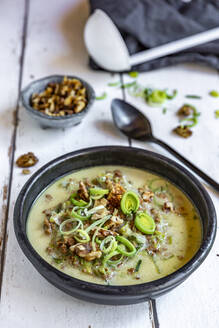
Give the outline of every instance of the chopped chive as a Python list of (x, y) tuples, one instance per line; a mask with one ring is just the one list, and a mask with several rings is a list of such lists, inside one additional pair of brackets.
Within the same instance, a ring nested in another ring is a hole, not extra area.
[(215, 116), (218, 120), (219, 116), (219, 110), (216, 110), (215, 112)]
[(141, 258), (137, 263), (136, 267), (135, 268), (135, 272), (138, 272), (140, 268), (142, 262)]
[(163, 108), (162, 113), (165, 114), (166, 114), (167, 110), (167, 108)]
[(57, 258), (53, 258), (53, 259), (56, 264), (60, 264), (64, 261), (61, 259)]
[(123, 89), (131, 87), (136, 85), (136, 81), (134, 81), (129, 83), (123, 84), (121, 86), (122, 90)]
[(195, 99), (202, 99), (202, 97), (197, 95), (185, 95), (186, 98)]
[(107, 95), (107, 93), (105, 92), (100, 96), (96, 97), (96, 100), (101, 100), (106, 99)]
[(108, 86), (113, 87), (115, 86), (119, 86), (121, 84), (118, 80), (117, 82), (112, 82), (108, 83)]
[(209, 95), (213, 97), (219, 97), (219, 92), (215, 90), (213, 90), (209, 92)]
[(158, 265), (157, 264), (157, 263), (154, 257), (152, 256), (151, 255), (151, 259), (153, 263), (158, 274), (161, 274), (161, 271)]
[(174, 89), (172, 95), (171, 95), (166, 92), (166, 98), (170, 100), (171, 100), (176, 97), (176, 96), (178, 92), (176, 89)]
[(131, 71), (133, 72), (129, 72), (128, 75), (133, 78), (134, 78), (138, 77), (139, 73), (135, 71)]

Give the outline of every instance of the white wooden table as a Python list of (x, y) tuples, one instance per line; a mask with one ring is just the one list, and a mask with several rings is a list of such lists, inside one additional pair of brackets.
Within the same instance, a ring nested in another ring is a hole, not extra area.
[[(121, 307), (97, 305), (80, 301), (65, 294), (46, 282), (36, 271), (22, 253), (15, 238), (12, 221), (14, 204), (20, 189), (28, 178), (14, 164), (18, 156), (32, 150), (39, 159), (38, 164), (30, 171), (34, 172), (42, 165), (60, 155), (80, 148), (99, 145), (129, 145), (129, 141), (117, 132), (113, 126), (110, 111), (110, 102), (113, 97), (125, 98), (147, 114), (153, 122), (153, 128), (156, 132), (156, 136), (165, 140), (219, 182), (219, 121), (214, 118), (214, 110), (219, 108), (219, 100), (209, 97), (208, 91), (219, 87), (218, 73), (213, 69), (190, 65), (181, 65), (139, 75), (139, 82), (161, 88), (178, 88), (179, 96), (168, 104), (168, 112), (164, 116), (159, 108), (150, 108), (141, 100), (130, 97), (124, 89), (108, 87), (107, 82), (122, 80), (127, 81), (130, 77), (123, 75), (94, 72), (87, 65), (87, 55), (82, 39), (83, 26), (88, 15), (88, 6), (86, 0), (37, 0), (0, 0), (0, 38), (1, 42), (0, 61), (0, 188), (0, 241), (0, 278), (1, 297), (0, 308), (0, 327), (5, 328), (41, 327), (118, 328), (154, 327), (153, 306), (149, 303)], [(19, 91), (33, 79), (56, 73), (79, 75), (93, 85), (97, 94), (106, 91), (108, 96), (105, 100), (97, 101), (88, 115), (81, 125), (65, 130), (41, 129), (35, 121), (27, 115), (23, 107), (19, 105)], [(188, 280), (168, 294), (156, 300), (157, 312), (161, 328), (187, 328), (191, 327), (206, 328), (217, 328), (219, 321), (219, 256), (219, 237), (217, 236), (214, 246), (205, 262)], [(195, 129), (194, 135), (190, 139), (185, 140), (173, 135), (170, 130), (177, 124), (176, 110), (185, 101), (184, 94), (192, 94), (204, 95), (202, 101), (194, 100), (189, 102), (197, 105), (201, 112), (200, 123)], [(130, 145), (152, 150), (171, 157), (158, 147), (138, 142), (132, 141)], [(218, 212), (219, 208), (219, 196), (207, 187)]]

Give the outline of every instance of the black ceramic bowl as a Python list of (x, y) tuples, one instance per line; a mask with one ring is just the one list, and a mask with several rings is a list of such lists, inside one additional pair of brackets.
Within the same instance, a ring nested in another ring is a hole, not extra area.
[[(155, 298), (171, 290), (184, 281), (193, 271), (197, 269), (207, 256), (214, 242), (216, 231), (216, 213), (212, 202), (208, 194), (196, 178), (185, 169), (173, 161), (162, 156), (151, 152), (134, 148), (114, 146), (98, 147), (81, 150), (67, 154), (52, 161), (45, 165), (30, 178), (21, 191), (16, 202), (14, 213), (14, 227), (17, 239), (20, 246), (24, 253), (37, 270), (51, 283), (58, 288), (75, 297), (88, 301), (103, 304), (114, 304), (118, 305), (142, 302), (152, 298)], [(127, 286), (112, 286), (100, 285), (79, 280), (71, 277), (57, 270), (41, 258), (33, 248), (28, 240), (26, 232), (26, 224), (29, 211), (36, 197), (50, 184), (60, 177), (74, 171), (89, 167), (99, 166), (102, 165), (123, 165), (143, 169), (166, 178), (184, 192), (190, 199), (196, 207), (200, 215), (203, 228), (203, 233), (202, 242), (199, 250), (190, 261), (177, 271), (165, 277), (158, 280), (142, 284)]]
[(77, 76), (65, 75), (69, 78), (74, 78), (79, 80), (85, 87), (87, 91), (87, 95), (88, 101), (87, 106), (81, 112), (74, 114), (66, 116), (53, 117), (42, 113), (38, 111), (31, 107), (30, 102), (31, 97), (33, 93), (39, 93), (43, 91), (49, 83), (54, 82), (60, 82), (64, 79), (64, 75), (52, 75), (35, 81), (31, 83), (25, 88), (21, 91), (21, 98), (23, 106), (25, 107), (27, 111), (33, 118), (37, 120), (42, 127), (63, 128), (67, 128), (79, 124), (88, 112), (93, 103), (95, 99), (95, 93), (93, 89), (90, 84)]

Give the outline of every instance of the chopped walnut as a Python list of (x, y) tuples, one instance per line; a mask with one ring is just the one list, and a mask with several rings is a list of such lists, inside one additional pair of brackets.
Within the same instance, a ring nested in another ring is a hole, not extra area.
[(91, 252), (85, 256), (85, 258), (87, 261), (91, 261), (97, 258), (100, 258), (102, 254), (102, 252), (100, 251), (93, 251)]
[(191, 136), (192, 135), (192, 131), (186, 126), (180, 126), (176, 127), (173, 131), (174, 132), (178, 135), (184, 138), (187, 138)]
[(162, 209), (163, 209), (163, 211), (169, 212), (169, 211), (173, 212), (174, 208), (172, 203), (168, 201), (169, 202), (165, 202)]
[(112, 216), (110, 220), (109, 219), (108, 229), (119, 226), (123, 224), (124, 220), (117, 216)]
[(38, 158), (33, 154), (35, 153), (29, 152), (26, 154), (24, 154), (19, 157), (16, 162), (17, 166), (23, 168), (34, 166), (38, 161)]
[(75, 244), (75, 239), (72, 237), (70, 237), (64, 236), (64, 242), (67, 246), (71, 246)]
[(135, 270), (134, 268), (131, 268), (127, 269), (127, 271), (128, 274), (132, 274), (136, 271)]
[(124, 195), (125, 190), (120, 184), (114, 183), (116, 184), (112, 184), (111, 190), (107, 198), (108, 201), (110, 205), (114, 208), (118, 208), (120, 207), (120, 203), (123, 193)]
[(31, 171), (28, 169), (23, 169), (22, 172), (22, 174), (26, 175), (30, 174)]
[(54, 199), (53, 198), (50, 194), (46, 194), (45, 196), (46, 200), (50, 201)]
[(30, 104), (34, 109), (39, 111), (50, 116), (65, 116), (70, 115), (81, 112), (86, 106), (88, 101), (86, 88), (84, 86), (78, 79), (64, 77), (63, 81), (59, 82), (50, 83), (46, 86), (45, 90), (38, 94), (32, 94)]
[(150, 191), (145, 191), (144, 193), (143, 191), (142, 198), (145, 202), (151, 202), (153, 199), (154, 193)]
[(90, 243), (85, 243), (87, 244), (77, 244), (73, 246), (70, 247), (70, 250), (74, 252), (80, 257), (85, 258), (85, 260), (90, 261), (94, 260), (96, 258), (100, 258), (102, 254), (102, 252), (98, 250), (99, 251), (92, 251), (92, 247), (91, 247)]
[(84, 182), (82, 181), (80, 181), (79, 184), (79, 188), (78, 193), (79, 197), (86, 201), (89, 199), (89, 194)]
[(179, 115), (188, 116), (191, 114), (192, 114), (193, 110), (193, 108), (189, 105), (184, 105), (178, 110), (177, 114)]
[(60, 246), (60, 249), (63, 254), (66, 254), (68, 252), (68, 248), (66, 244), (64, 243), (63, 242)]
[(45, 218), (43, 226), (44, 230), (45, 233), (49, 235), (51, 234), (52, 230), (51, 224), (47, 218)]
[(98, 232), (97, 236), (100, 237), (106, 237), (111, 235), (113, 236), (117, 236), (118, 234), (117, 232), (110, 230), (106, 230), (102, 228), (101, 227), (98, 231)]

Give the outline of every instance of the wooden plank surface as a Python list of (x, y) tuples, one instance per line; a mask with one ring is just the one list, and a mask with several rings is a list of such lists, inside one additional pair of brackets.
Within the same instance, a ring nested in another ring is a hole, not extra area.
[[(128, 140), (115, 130), (112, 124), (110, 109), (111, 98), (123, 96), (121, 89), (108, 87), (106, 83), (119, 80), (120, 76), (97, 72), (88, 69), (87, 56), (82, 39), (83, 26), (88, 14), (88, 6), (86, 0), (42, 1), (31, 1), (29, 10), (22, 84), (22, 88), (35, 79), (52, 74), (75, 74), (90, 82), (98, 95), (106, 91), (108, 96), (104, 101), (97, 101), (86, 118), (79, 126), (64, 130), (43, 129), (27, 114), (21, 105), (19, 109), (19, 121), (17, 132), (15, 159), (21, 154), (32, 150), (39, 159), (38, 165), (31, 169), (31, 174), (47, 162), (60, 155), (81, 148), (99, 145), (129, 145)], [(15, 327), (63, 327), (92, 328), (113, 327), (120, 328), (154, 327), (150, 319), (150, 311), (148, 303), (121, 307), (97, 305), (76, 300), (53, 287), (42, 278), (24, 256), (15, 239), (12, 222), (14, 204), (19, 191), (29, 176), (21, 175), (21, 170), (13, 165), (9, 217), (7, 233), (8, 235), (2, 289), (0, 313), (1, 327), (8, 328)], [(163, 115), (161, 109), (147, 107), (143, 101), (132, 97), (125, 91), (125, 97), (150, 117), (155, 135), (169, 143), (213, 177), (219, 181), (218, 161), (219, 155), (219, 135), (218, 122), (214, 117), (213, 111), (219, 108), (217, 100), (208, 96), (208, 91), (218, 87), (218, 73), (213, 70), (192, 65), (183, 65), (141, 74), (137, 80), (145, 85), (161, 88), (179, 89), (179, 96), (168, 104), (167, 114)], [(189, 279), (176, 289), (156, 301), (161, 327), (187, 328), (194, 327), (217, 327), (218, 321), (219, 285), (217, 281), (219, 261), (215, 254), (219, 252), (219, 242), (218, 237), (213, 249), (205, 262)], [(0, 145), (4, 162), (8, 163), (7, 152), (13, 128), (7, 112), (11, 115), (16, 105), (19, 76), (19, 56), (22, 44), (21, 38), (24, 13), (24, 4), (28, 5), (28, 0), (21, 1), (5, 0), (1, 3), (0, 38), (7, 43), (7, 54), (15, 48), (15, 55), (10, 57), (4, 53), (0, 53), (0, 57), (5, 63), (0, 69), (1, 76), (10, 76), (10, 83), (0, 82), (6, 91), (0, 102)], [(202, 101), (186, 101), (197, 105), (201, 112), (200, 123), (194, 130), (194, 134), (191, 139), (185, 140), (173, 135), (170, 131), (178, 122), (175, 112), (179, 105), (185, 101), (184, 95), (192, 93), (204, 96)], [(9, 168), (0, 162), (1, 173), (0, 178), (0, 190), (8, 184)], [(149, 149), (171, 157), (159, 147), (132, 141), (133, 146)], [(219, 208), (218, 195), (208, 188), (218, 212)], [(132, 80), (128, 76), (123, 75), (124, 81)], [(1, 197), (0, 206), (6, 205), (6, 198), (3, 202)], [(3, 33), (7, 29), (7, 34)]]
[[(0, 207), (1, 211), (0, 218), (0, 278), (1, 276), (1, 270), (3, 263), (2, 249), (4, 248), (4, 242), (7, 217), (7, 202), (9, 194), (9, 190), (8, 186), (10, 177), (10, 168), (12, 155), (12, 143), (14, 128), (14, 113), (16, 109), (18, 98), (19, 71), (20, 67), (21, 39), (22, 35), (23, 17), (24, 8), (23, 1), (18, 2), (11, 0), (2, 0), (0, 6), (0, 38), (2, 47), (0, 53), (0, 87), (1, 91), (0, 102)], [(14, 11), (9, 9), (14, 6)]]
[[(98, 145), (120, 144), (128, 145), (127, 139), (119, 134), (111, 124), (110, 103), (112, 97), (122, 97), (121, 89), (116, 90), (106, 86), (108, 82), (119, 79), (118, 75), (113, 77), (107, 73), (95, 73), (87, 68), (87, 55), (82, 42), (82, 28), (89, 11), (85, 1), (68, 1), (52, 4), (41, 1), (42, 5), (37, 2), (31, 2), (30, 5), (23, 77), (23, 87), (33, 79), (52, 74), (77, 74), (92, 84), (98, 95), (105, 91), (109, 94), (105, 101), (97, 101), (84, 121), (76, 127), (66, 130), (41, 129), (27, 114), (24, 109), (20, 106), (15, 157), (32, 150), (39, 158), (39, 162), (31, 171), (33, 172), (50, 160), (60, 155), (80, 148)], [(19, 248), (14, 235), (12, 221), (14, 203), (20, 189), (28, 177), (21, 174), (21, 170), (14, 167), (12, 188), (13, 192), (11, 199), (8, 230), (8, 240), (2, 292), (1, 315), (1, 322), (5, 328), (14, 326), (21, 327), (39, 327), (43, 326), (56, 327), (64, 326), (69, 327), (87, 328), (90, 324), (91, 328), (114, 327), (120, 327), (135, 328), (137, 321), (140, 326), (151, 327), (148, 304), (120, 307), (95, 305), (79, 301), (66, 295), (49, 284), (38, 274), (24, 256)]]

